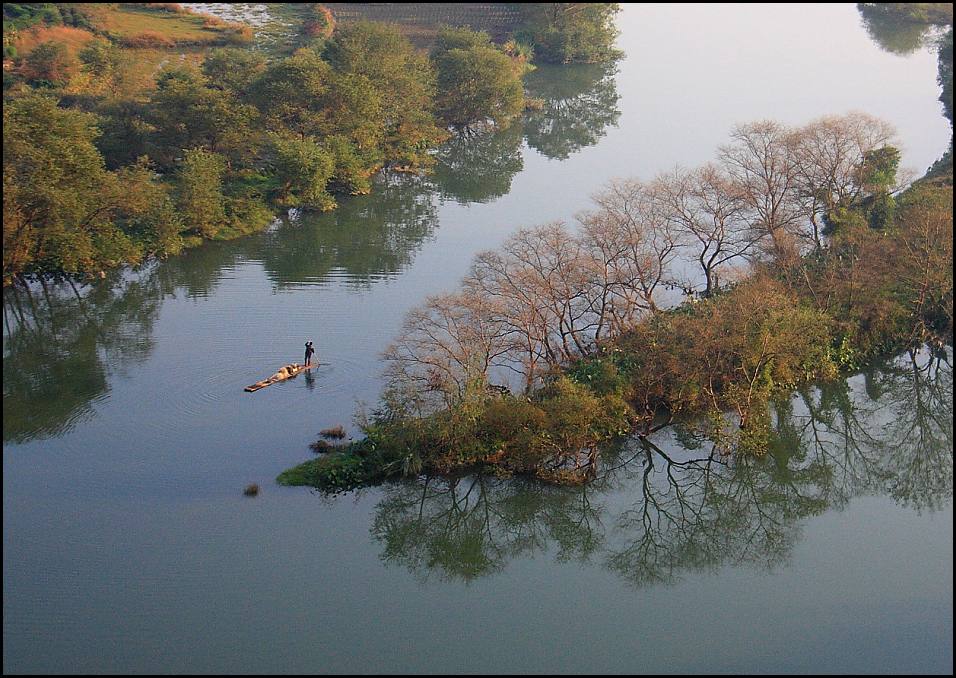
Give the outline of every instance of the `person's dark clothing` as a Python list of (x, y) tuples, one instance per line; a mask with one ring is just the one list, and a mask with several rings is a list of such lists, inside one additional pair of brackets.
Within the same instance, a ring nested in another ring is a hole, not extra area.
[(305, 351), (305, 364), (307, 365), (311, 364), (311, 356), (315, 353), (314, 349), (311, 344), (307, 344)]

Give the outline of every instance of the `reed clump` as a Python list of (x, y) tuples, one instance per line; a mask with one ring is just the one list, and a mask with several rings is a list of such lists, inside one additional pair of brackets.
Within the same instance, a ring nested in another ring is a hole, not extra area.
[(321, 437), (331, 440), (340, 440), (346, 438), (346, 433), (344, 427), (338, 424), (337, 426), (326, 428), (319, 432)]

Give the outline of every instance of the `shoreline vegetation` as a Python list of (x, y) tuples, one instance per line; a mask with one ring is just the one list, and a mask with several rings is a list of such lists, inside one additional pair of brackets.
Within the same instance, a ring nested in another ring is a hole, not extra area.
[(595, 63), (616, 59), (614, 18), (618, 4), (527, 4), (518, 9), (512, 37), (499, 45), (485, 32), (463, 28), (440, 27), (427, 53), (418, 49), (395, 26), (359, 20), (342, 23), (324, 5), (308, 3), (288, 10), (298, 12), (299, 28), (290, 54), (255, 50), (253, 29), (169, 3), (8, 3), (4, 5), (4, 286), (31, 278), (90, 278), (109, 269), (176, 254), (206, 240), (230, 239), (267, 228), (280, 209), (330, 210), (344, 196), (368, 193), (378, 172), (429, 172), (435, 164), (435, 149), (452, 136), (504, 128), (542, 102), (526, 99), (521, 78), (538, 62)]
[[(518, 231), (499, 251), (480, 253), (459, 292), (433, 298), (409, 314), (400, 336), (387, 352), (387, 385), (380, 407), (360, 422), (365, 437), (280, 474), (279, 483), (340, 491), (402, 475), (475, 471), (527, 476), (560, 484), (579, 484), (594, 478), (603, 445), (623, 435), (645, 436), (676, 421), (710, 439), (725, 453), (763, 454), (771, 431), (773, 403), (799, 386), (848, 374), (875, 358), (927, 343), (938, 349), (953, 342), (952, 185), (924, 179), (894, 197), (896, 150), (886, 145), (868, 150), (858, 159), (892, 159), (889, 168), (850, 163), (829, 178), (845, 197), (824, 193), (821, 184), (802, 194), (788, 176), (770, 179), (780, 194), (750, 193), (771, 163), (752, 166), (733, 144), (724, 150), (747, 168), (734, 180), (733, 166), (664, 175), (649, 183), (619, 182), (595, 199), (600, 208), (583, 216), (578, 234), (556, 224)], [(687, 301), (668, 309), (660, 300), (682, 249), (705, 267), (716, 261), (741, 263), (716, 269), (733, 281), (707, 284), (705, 269), (700, 273)], [(860, 119), (825, 118), (794, 132), (767, 121), (737, 128), (751, 149), (772, 147), (767, 138), (811, 134), (813, 142)], [(815, 209), (822, 225), (819, 244), (815, 240), (807, 210)], [(832, 135), (819, 148), (825, 155), (848, 140)], [(516, 389), (498, 383), (506, 374), (518, 374)], [(776, 213), (756, 217), (757, 208), (774, 203)]]
[[(801, 385), (831, 381), (877, 358), (923, 345), (942, 353), (953, 338), (952, 162), (951, 149), (920, 179), (904, 189), (892, 127), (864, 113), (822, 118), (795, 129), (768, 120), (737, 126), (715, 162), (694, 170), (679, 169), (648, 182), (614, 181), (595, 199), (596, 209), (579, 217), (575, 231), (556, 223), (519, 231), (498, 250), (479, 254), (458, 292), (431, 298), (410, 313), (397, 340), (385, 353), (387, 385), (379, 407), (358, 420), (365, 437), (341, 446), (315, 446), (323, 455), (279, 474), (279, 484), (311, 486), (333, 494), (404, 475), (482, 473), (523, 476), (554, 484), (583, 484), (596, 477), (602, 451), (615, 440), (635, 434), (642, 438), (672, 423), (710, 440), (724, 454), (762, 455), (769, 446), (776, 404)], [(939, 43), (939, 77), (945, 114), (952, 124), (952, 27)], [(667, 305), (666, 290), (683, 290), (684, 303)]]

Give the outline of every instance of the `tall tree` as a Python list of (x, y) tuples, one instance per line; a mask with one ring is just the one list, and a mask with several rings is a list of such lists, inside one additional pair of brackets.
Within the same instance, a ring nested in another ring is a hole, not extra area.
[(115, 190), (115, 177), (106, 171), (102, 157), (94, 144), (99, 133), (94, 116), (80, 111), (58, 108), (55, 98), (29, 93), (6, 103), (3, 110), (4, 222), (4, 278), (34, 269), (61, 272), (81, 272), (118, 264), (136, 257), (135, 247), (113, 223), (112, 218), (123, 197), (122, 192)]
[(232, 92), (208, 87), (204, 76), (196, 70), (184, 68), (166, 72), (160, 77), (148, 108), (149, 120), (155, 128), (150, 155), (162, 165), (168, 167), (172, 166), (182, 150), (188, 148), (204, 148), (210, 151), (223, 154), (229, 161), (240, 161), (248, 155), (253, 136), (250, 132), (255, 113), (253, 107), (241, 104)]
[(243, 95), (266, 68), (266, 59), (261, 53), (247, 49), (231, 48), (218, 48), (210, 51), (203, 62), (202, 71), (211, 87), (229, 90)]
[(268, 129), (275, 131), (288, 130), (302, 135), (317, 134), (323, 120), (320, 102), (326, 99), (331, 83), (332, 72), (328, 63), (312, 50), (300, 49), (291, 56), (269, 66), (250, 88), (249, 98), (261, 113)]
[(437, 105), (440, 117), (448, 124), (459, 129), (475, 126), (480, 127), (490, 121), (499, 127), (506, 127), (521, 113), (524, 103), (523, 89), (520, 78), (508, 56), (491, 46), (474, 46), (466, 49), (454, 48), (437, 55), (435, 61), (438, 72), (439, 91)]
[(555, 63), (592, 63), (613, 60), (618, 54), (613, 45), (618, 33), (614, 24), (615, 15), (620, 9), (619, 3), (525, 3), (520, 6), (523, 15), (524, 25), (520, 35), (532, 45), (538, 58), (544, 61)]
[(428, 165), (432, 163), (426, 151), (444, 138), (444, 133), (435, 123), (432, 104), (436, 85), (434, 71), (428, 59), (416, 51), (409, 41), (393, 26), (370, 22), (359, 22), (338, 30), (323, 53), (337, 73), (365, 77), (378, 94), (381, 107), (381, 122), (384, 139), (384, 162), (388, 165)]
[(215, 237), (226, 224), (225, 201), (222, 191), (222, 178), (226, 169), (225, 159), (221, 155), (199, 148), (186, 150), (177, 170), (178, 206), (184, 216), (186, 225), (189, 231), (205, 238)]
[(770, 256), (778, 262), (793, 261), (799, 250), (797, 239), (804, 224), (803, 213), (797, 199), (795, 166), (790, 147), (791, 131), (780, 123), (768, 120), (735, 126), (731, 132), (732, 144), (720, 148), (719, 157), (725, 169), (739, 183), (743, 199), (751, 212), (753, 228), (767, 241)]
[(704, 277), (702, 296), (709, 296), (718, 289), (717, 275), (723, 266), (750, 253), (754, 240), (747, 218), (746, 206), (737, 183), (715, 165), (707, 165), (695, 171), (679, 171), (659, 177), (653, 184), (653, 198), (661, 203), (663, 215), (674, 225), (684, 244), (693, 251)]
[(273, 167), (278, 182), (277, 201), (282, 205), (299, 206), (323, 209), (329, 209), (335, 206), (335, 202), (326, 191), (326, 186), (333, 173), (334, 157), (311, 137), (302, 138), (271, 133), (270, 139)]

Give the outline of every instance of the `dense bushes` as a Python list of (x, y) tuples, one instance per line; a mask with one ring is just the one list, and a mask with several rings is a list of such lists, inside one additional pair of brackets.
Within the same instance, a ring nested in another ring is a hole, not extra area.
[(395, 474), (420, 472), (424, 468), (447, 473), (464, 469), (485, 468), (500, 474), (524, 474), (562, 483), (586, 481), (595, 472), (600, 443), (629, 431), (631, 410), (618, 393), (598, 394), (567, 376), (557, 375), (530, 398), (487, 391), (476, 384), (456, 406), (422, 417), (396, 416), (394, 412), (382, 412), (364, 427), (366, 437), (342, 450), (305, 463), (281, 475), (278, 482), (294, 485), (310, 485), (333, 491), (367, 483)]

